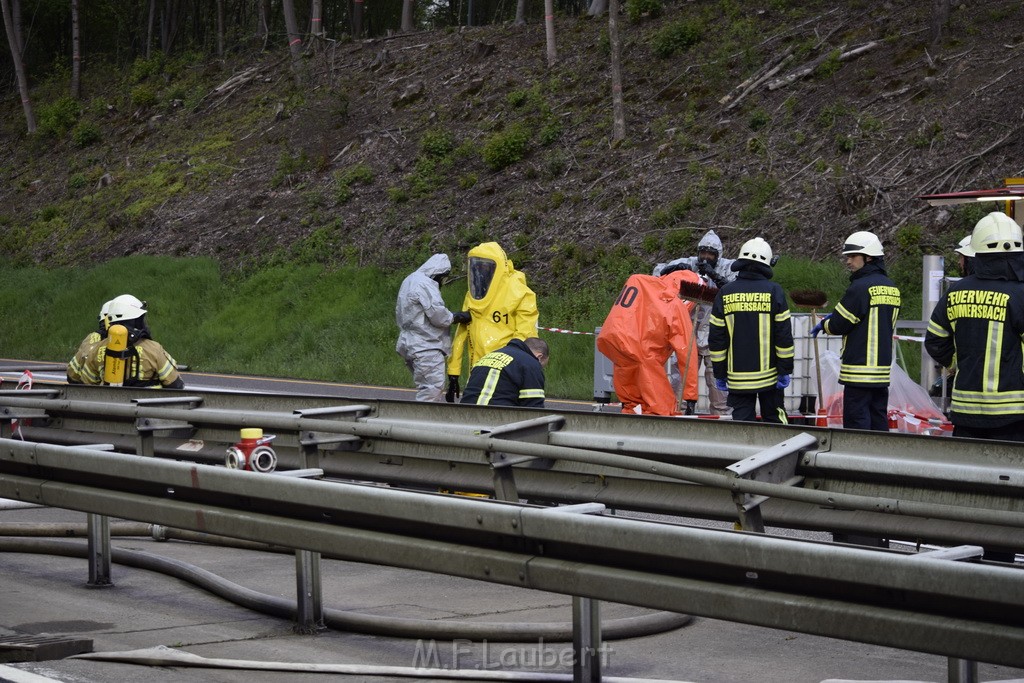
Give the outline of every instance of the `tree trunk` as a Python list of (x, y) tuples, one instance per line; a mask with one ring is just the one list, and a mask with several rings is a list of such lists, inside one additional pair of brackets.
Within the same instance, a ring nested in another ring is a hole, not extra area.
[(156, 0), (150, 0), (145, 53), (146, 60), (149, 60), (151, 56), (151, 48), (153, 40), (153, 34), (156, 12)]
[(217, 55), (219, 59), (224, 59), (224, 43), (225, 15), (224, 0), (216, 0), (216, 22), (217, 26), (216, 47)]
[(608, 0), (592, 0), (588, 10), (588, 16), (599, 16), (605, 13), (608, 9)]
[(473, 18), (474, 0), (467, 0), (467, 16), (466, 27), (473, 27)]
[(413, 17), (414, 0), (403, 0), (401, 23), (401, 29), (402, 33), (414, 31)]
[(525, 16), (526, 0), (517, 0), (516, 17), (515, 15), (514, 25), (521, 26), (526, 24)]
[(932, 12), (930, 28), (930, 44), (933, 46), (937, 45), (941, 37), (943, 28), (948, 20), (951, 7), (951, 0), (932, 0)]
[(302, 72), (302, 40), (298, 29), (293, 0), (282, 0), (282, 5), (283, 9), (289, 49), (291, 54), (293, 74), (297, 85), (301, 86), (304, 80)]
[(320, 42), (324, 37), (325, 33), (323, 27), (323, 0), (312, 0), (311, 5), (310, 32), (314, 45)]
[(615, 145), (625, 139), (625, 119), (622, 86), (621, 51), (621, 42), (618, 27), (619, 0), (609, 0), (609, 36), (611, 56), (611, 72), (613, 115), (613, 125), (612, 141)]
[(262, 43), (262, 49), (266, 50), (269, 37), (269, 15), (268, 0), (257, 0), (258, 4), (258, 23), (256, 36)]
[(71, 0), (72, 43), (72, 60), (71, 83), (70, 89), (72, 98), (79, 99), (81, 95), (81, 65), (79, 11), (78, 10), (79, 0)]
[(165, 55), (170, 55), (179, 27), (180, 17), (178, 0), (166, 0), (165, 7), (165, 11), (161, 21), (161, 48)]
[(23, 60), (18, 48), (20, 44), (17, 28), (12, 20), (11, 6), (7, 0), (0, 0), (0, 9), (2, 13), (8, 40), (27, 124), (27, 129), (30, 134), (36, 132), (36, 122), (29, 97), (29, 93)]
[(557, 53), (555, 41), (554, 11), (553, 0), (545, 0), (544, 4), (545, 8), (545, 24), (546, 40), (547, 60), (549, 68), (557, 63)]
[(14, 29), (14, 33), (15, 45), (19, 55), (24, 59), (25, 47), (22, 32), (22, 23), (21, 0), (11, 0), (11, 12), (12, 22)]
[(352, 12), (352, 36), (355, 41), (362, 37), (363, 29), (363, 20), (364, 0), (354, 0)]

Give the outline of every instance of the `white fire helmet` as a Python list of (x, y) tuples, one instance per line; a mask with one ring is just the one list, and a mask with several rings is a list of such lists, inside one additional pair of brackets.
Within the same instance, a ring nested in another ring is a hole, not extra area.
[(1020, 252), (1024, 251), (1024, 239), (1022, 239), (1022, 229), (1014, 220), (1004, 213), (997, 211), (988, 214), (978, 221), (972, 233), (970, 246), (976, 254), (1005, 253)]
[(134, 320), (142, 316), (147, 312), (145, 303), (134, 296), (129, 294), (123, 294), (110, 301), (107, 313), (111, 325), (130, 320)]
[(771, 265), (773, 258), (773, 253), (771, 248), (767, 242), (761, 237), (756, 237), (744, 243), (740, 249), (739, 258), (765, 264), (766, 265)]
[(878, 257), (884, 256), (882, 245), (877, 236), (870, 232), (864, 231), (858, 231), (849, 236), (844, 244), (842, 252), (843, 255), (860, 254), (867, 256)]

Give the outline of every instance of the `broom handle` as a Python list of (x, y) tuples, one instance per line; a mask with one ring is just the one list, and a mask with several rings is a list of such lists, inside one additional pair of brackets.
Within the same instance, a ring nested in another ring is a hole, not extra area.
[[(814, 351), (816, 374), (819, 409), (823, 407), (822, 403), (823, 399), (822, 392), (822, 386), (820, 362), (820, 357), (818, 347), (817, 337), (812, 335)], [(817, 324), (816, 315), (816, 309), (812, 309), (811, 314), (812, 327)]]

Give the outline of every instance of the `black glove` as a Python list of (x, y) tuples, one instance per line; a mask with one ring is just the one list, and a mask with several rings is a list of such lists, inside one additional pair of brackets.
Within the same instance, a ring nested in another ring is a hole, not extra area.
[(469, 324), (471, 320), (471, 316), (470, 312), (466, 311), (461, 311), (453, 313), (453, 317), (452, 324)]
[(677, 263), (675, 264), (671, 264), (664, 266), (660, 273), (660, 277), (677, 271), (684, 270), (690, 270), (690, 266), (685, 263)]
[(447, 392), (445, 398), (446, 402), (453, 404), (460, 395), (459, 379), (458, 375), (448, 375), (449, 382)]

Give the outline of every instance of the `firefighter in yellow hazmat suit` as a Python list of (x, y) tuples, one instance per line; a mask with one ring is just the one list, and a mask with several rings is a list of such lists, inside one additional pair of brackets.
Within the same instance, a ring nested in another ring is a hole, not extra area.
[(448, 363), (449, 384), (445, 400), (453, 403), (459, 395), (459, 381), (467, 345), (470, 368), (486, 354), (504, 346), (512, 339), (524, 339), (537, 336), (538, 312), (535, 293), (527, 286), (525, 275), (516, 269), (497, 242), (486, 242), (469, 250), (467, 267), (468, 289), (461, 309), (472, 314), (470, 323), (457, 326)]

